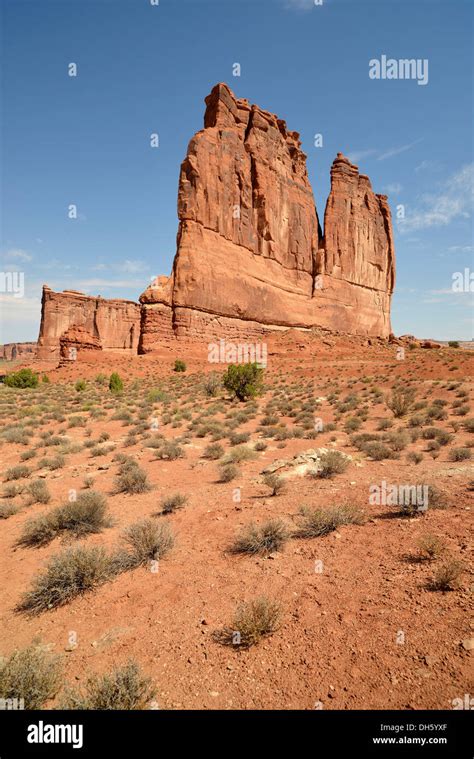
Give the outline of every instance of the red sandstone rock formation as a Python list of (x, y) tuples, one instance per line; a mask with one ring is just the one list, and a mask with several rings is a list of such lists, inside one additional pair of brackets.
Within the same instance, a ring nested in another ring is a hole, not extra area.
[(117, 349), (148, 352), (172, 339), (227, 339), (256, 340), (269, 331), (316, 327), (373, 337), (390, 337), (390, 302), (394, 284), (394, 249), (390, 213), (386, 196), (374, 194), (369, 180), (339, 152), (331, 168), (331, 189), (326, 208), (323, 238), (298, 134), (288, 130), (284, 121), (243, 99), (237, 99), (225, 84), (217, 84), (207, 98), (203, 129), (191, 139), (180, 173), (178, 200), (179, 225), (176, 254), (171, 277), (158, 277), (140, 297), (141, 307), (131, 302), (88, 297), (74, 291), (55, 293), (45, 287), (38, 353), (39, 358), (66, 356), (72, 347), (83, 351)]
[(32, 342), (26, 342), (22, 343), (12, 343), (0, 345), (0, 359), (9, 361), (24, 357), (27, 358), (31, 358), (35, 356), (36, 352), (36, 343)]
[(289, 131), (283, 119), (235, 97), (225, 84), (217, 84), (208, 97), (203, 129), (191, 139), (181, 170), (178, 197), (178, 246), (171, 278), (158, 278), (140, 298), (143, 305), (140, 350), (146, 352), (172, 334), (180, 338), (257, 338), (268, 330), (319, 326), (358, 334), (387, 337), (390, 333), (390, 299), (394, 282), (394, 252), (390, 214), (386, 197), (373, 194), (369, 179), (339, 153), (331, 169), (331, 190), (326, 209), (324, 239), (321, 232), (298, 133)]
[(45, 285), (43, 289), (41, 325), (38, 343), (37, 357), (41, 359), (57, 359), (61, 356), (67, 358), (68, 347), (75, 347), (77, 351), (96, 349), (125, 351), (133, 353), (137, 353), (140, 330), (140, 306), (130, 301), (117, 299), (107, 300), (100, 297), (91, 297), (77, 291), (69, 290), (59, 293), (55, 293)]

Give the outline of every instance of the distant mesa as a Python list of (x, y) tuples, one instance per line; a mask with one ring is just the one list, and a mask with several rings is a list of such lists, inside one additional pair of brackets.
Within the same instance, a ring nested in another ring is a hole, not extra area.
[(391, 332), (390, 307), (395, 275), (395, 256), (390, 209), (385, 195), (374, 194), (368, 177), (339, 152), (331, 167), (331, 187), (324, 215), (324, 235), (320, 224), (298, 132), (288, 130), (285, 121), (242, 98), (238, 100), (226, 84), (217, 84), (205, 100), (204, 128), (191, 138), (179, 178), (177, 250), (170, 277), (160, 276), (140, 295), (140, 303), (91, 297), (70, 289), (59, 294), (44, 286), (38, 351), (38, 358), (63, 358), (72, 346), (80, 351), (105, 350), (150, 353), (168, 340), (206, 340), (220, 338), (255, 340), (268, 333), (290, 328), (311, 329), (315, 326), (356, 335), (388, 338)]

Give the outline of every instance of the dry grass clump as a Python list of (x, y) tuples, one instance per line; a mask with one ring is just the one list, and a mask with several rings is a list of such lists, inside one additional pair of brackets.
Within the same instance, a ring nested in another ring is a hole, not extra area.
[(153, 698), (156, 692), (150, 679), (143, 676), (140, 671), (138, 664), (130, 660), (126, 665), (114, 668), (110, 673), (100, 676), (92, 676), (87, 681), (84, 692), (70, 689), (66, 694), (61, 704), (61, 708), (79, 710), (138, 710), (146, 708), (147, 703)]
[(338, 506), (333, 506), (326, 509), (310, 509), (302, 506), (300, 513), (301, 515), (301, 524), (293, 536), (299, 538), (313, 538), (325, 535), (337, 529), (338, 527), (349, 524), (363, 524), (364, 520), (363, 514), (355, 507), (347, 505), (342, 505)]
[(348, 468), (350, 461), (345, 455), (338, 451), (332, 450), (321, 454), (319, 464), (319, 468), (310, 474), (313, 476), (323, 478), (330, 478), (336, 474), (344, 473)]
[(46, 544), (59, 534), (66, 531), (77, 538), (92, 533), (98, 533), (104, 528), (110, 525), (110, 520), (106, 517), (107, 505), (105, 497), (100, 493), (93, 491), (79, 493), (76, 500), (65, 504), (48, 513), (27, 522), (19, 541), (20, 545), (37, 546)]
[(219, 482), (224, 483), (230, 482), (238, 476), (239, 476), (240, 472), (239, 468), (234, 464), (228, 464), (222, 465), (219, 469)]
[(131, 525), (123, 534), (122, 540), (128, 549), (128, 553), (121, 555), (123, 563), (122, 569), (132, 569), (146, 564), (150, 561), (161, 559), (170, 551), (174, 543), (174, 539), (170, 528), (167, 523), (159, 523), (151, 519), (145, 519)]
[(271, 495), (275, 496), (281, 493), (285, 488), (286, 484), (286, 480), (282, 476), (275, 473), (271, 473), (264, 476), (264, 483), (271, 491)]
[(223, 460), (223, 463), (226, 464), (239, 463), (250, 460), (255, 459), (257, 455), (253, 449), (246, 445), (239, 445), (234, 448), (227, 454)]
[(280, 604), (264, 596), (263, 596), (249, 602), (241, 604), (237, 609), (231, 626), (215, 632), (213, 636), (215, 641), (225, 645), (232, 645), (238, 648), (248, 648), (259, 643), (262, 639), (274, 633), (279, 627), (282, 613)]
[(420, 538), (418, 544), (420, 558), (431, 561), (441, 556), (446, 550), (446, 541), (442, 538), (431, 533), (427, 533)]
[(260, 554), (265, 555), (281, 549), (289, 537), (289, 530), (283, 521), (278, 519), (274, 519), (259, 525), (252, 522), (243, 528), (237, 537), (230, 549), (232, 553)]
[(26, 489), (26, 492), (28, 496), (28, 501), (29, 505), (37, 503), (45, 504), (49, 503), (51, 499), (51, 495), (48, 489), (47, 484), (44, 479), (36, 479), (29, 483)]
[(440, 591), (450, 591), (458, 589), (461, 583), (461, 579), (464, 569), (464, 565), (457, 559), (451, 557), (446, 559), (444, 563), (438, 567), (433, 576), (429, 586), (431, 590)]
[(184, 507), (188, 501), (188, 497), (182, 494), (177, 493), (173, 495), (169, 496), (163, 498), (161, 502), (162, 512), (160, 513), (167, 514), (172, 513), (176, 510)]
[(91, 547), (78, 546), (67, 549), (51, 558), (43, 573), (38, 576), (34, 582), (32, 589), (25, 594), (17, 607), (17, 611), (35, 614), (66, 604), (77, 596), (92, 590), (107, 581), (114, 573), (114, 563), (102, 547), (95, 546)]
[(24, 699), (24, 709), (40, 709), (48, 699), (53, 698), (60, 686), (61, 672), (60, 659), (36, 645), (31, 645), (24, 649), (15, 651), (8, 657), (0, 661), (0, 699)]
[(147, 474), (133, 459), (126, 459), (120, 466), (118, 475), (115, 480), (115, 493), (139, 494), (147, 492), (151, 489)]
[(217, 443), (212, 443), (206, 446), (203, 453), (203, 458), (211, 460), (217, 460), (221, 458), (224, 453), (224, 449), (222, 445), (216, 442)]

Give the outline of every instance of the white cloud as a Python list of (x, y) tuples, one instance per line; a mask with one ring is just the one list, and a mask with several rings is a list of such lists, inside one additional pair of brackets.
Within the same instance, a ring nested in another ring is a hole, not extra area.
[(400, 154), (407, 151), (413, 147), (420, 142), (424, 138), (420, 138), (410, 143), (399, 147), (394, 147), (389, 149), (378, 156), (377, 160), (386, 160), (386, 159)]
[(391, 194), (395, 195), (400, 193), (403, 188), (401, 184), (399, 183), (392, 183), (384, 186), (384, 190), (387, 194)]
[(472, 245), (467, 245), (463, 246), (455, 245), (457, 246), (452, 246), (448, 247), (448, 251), (451, 252), (455, 253), (460, 252), (465, 253), (469, 253), (474, 251), (474, 246)]
[(456, 218), (468, 218), (471, 212), (473, 200), (473, 174), (474, 164), (468, 164), (447, 179), (444, 185), (437, 194), (429, 194), (422, 196), (420, 207), (415, 208), (413, 212), (398, 222), (399, 228), (402, 232), (449, 225)]
[(377, 153), (377, 150), (373, 148), (367, 149), (358, 151), (350, 152), (347, 156), (351, 163), (358, 164), (360, 161)]
[(4, 253), (4, 258), (8, 260), (14, 260), (24, 262), (29, 262), (32, 260), (33, 256), (26, 251), (22, 249), (16, 248), (11, 248)]
[(132, 273), (136, 273), (144, 271), (148, 269), (148, 265), (144, 262), (140, 260), (127, 260), (122, 263), (118, 265), (118, 269), (123, 272)]

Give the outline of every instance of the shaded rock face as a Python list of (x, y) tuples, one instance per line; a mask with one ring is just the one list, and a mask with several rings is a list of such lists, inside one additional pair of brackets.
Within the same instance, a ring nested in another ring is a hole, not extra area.
[(158, 278), (140, 298), (143, 305), (140, 350), (147, 352), (167, 337), (206, 339), (222, 337), (257, 339), (270, 330), (318, 326), (358, 334), (387, 337), (390, 333), (390, 300), (394, 282), (394, 251), (390, 212), (386, 197), (374, 194), (368, 178), (339, 153), (331, 170), (331, 189), (325, 213), (325, 235), (323, 239), (298, 133), (288, 130), (284, 121), (234, 95), (225, 84), (217, 84), (207, 98), (203, 129), (192, 138), (181, 168), (178, 197), (179, 226), (176, 255), (171, 278)]
[(27, 342), (23, 343), (12, 343), (0, 345), (0, 359), (8, 361), (14, 360), (21, 357), (30, 358), (34, 357), (36, 353), (36, 343), (32, 342)]
[[(122, 299), (108, 300), (98, 297), (91, 297), (77, 291), (69, 290), (59, 293), (53, 292), (49, 287), (43, 286), (42, 313), (37, 355), (38, 359), (48, 359), (67, 358), (74, 355), (79, 356), (83, 351), (98, 350), (113, 350), (133, 353), (137, 353), (140, 331), (140, 305)], [(69, 353), (69, 348), (76, 348), (76, 353)]]

